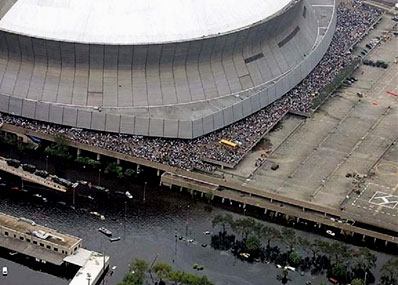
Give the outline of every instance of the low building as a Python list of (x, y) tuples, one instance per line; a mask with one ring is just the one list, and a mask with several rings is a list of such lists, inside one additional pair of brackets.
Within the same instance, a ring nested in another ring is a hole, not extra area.
[(48, 262), (56, 265), (60, 265), (64, 262), (64, 258), (75, 254), (77, 250), (81, 248), (82, 244), (82, 239), (66, 234), (57, 231), (37, 224), (33, 221), (25, 218), (17, 218), (1, 213), (0, 214), (0, 246), (35, 258), (43, 262)]

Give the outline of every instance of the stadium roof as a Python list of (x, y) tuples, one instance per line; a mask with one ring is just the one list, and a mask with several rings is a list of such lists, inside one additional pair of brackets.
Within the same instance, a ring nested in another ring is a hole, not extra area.
[(268, 18), (288, 5), (292, 0), (163, 0), (41, 0), (13, 0), (15, 4), (8, 10), (0, 21), (0, 30), (41, 38), (65, 41), (87, 43), (114, 44), (143, 44), (182, 41), (212, 36), (237, 30)]

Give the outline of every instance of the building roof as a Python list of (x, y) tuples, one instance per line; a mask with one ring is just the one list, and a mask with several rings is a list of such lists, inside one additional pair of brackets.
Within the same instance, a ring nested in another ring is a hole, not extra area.
[(237, 0), (123, 0), (112, 1), (100, 0), (17, 0), (0, 21), (0, 30), (41, 38), (71, 42), (130, 45), (184, 41), (209, 37), (242, 29), (270, 17), (287, 6), (293, 0), (251, 0), (247, 1)]
[(57, 231), (37, 224), (33, 221), (23, 218), (17, 218), (0, 213), (0, 226), (2, 227), (11, 229), (24, 235), (29, 235), (40, 239), (39, 235), (40, 236), (43, 236), (43, 240), (50, 242), (56, 245), (63, 246), (69, 248), (71, 248), (80, 242), (81, 242), (81, 239), (70, 235), (61, 233)]

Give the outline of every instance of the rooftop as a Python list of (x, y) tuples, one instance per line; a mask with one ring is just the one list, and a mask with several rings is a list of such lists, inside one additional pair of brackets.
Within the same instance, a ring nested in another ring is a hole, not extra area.
[(102, 0), (14, 0), (15, 4), (10, 8), (0, 20), (0, 30), (41, 38), (70, 42), (110, 44), (141, 44), (183, 41), (202, 38), (230, 32), (241, 29), (268, 18), (289, 5), (292, 0), (252, 0), (248, 1), (234, 0), (215, 1), (211, 0), (137, 0), (133, 2), (129, 0), (120, 0), (116, 1)]
[(81, 239), (70, 235), (64, 234), (52, 229), (42, 226), (38, 225), (32, 221), (24, 218), (17, 218), (0, 213), (0, 227), (5, 227), (19, 232), (25, 235), (30, 235), (33, 237), (37, 237), (42, 236), (44, 240), (53, 243), (57, 245), (66, 247), (71, 248), (81, 241)]

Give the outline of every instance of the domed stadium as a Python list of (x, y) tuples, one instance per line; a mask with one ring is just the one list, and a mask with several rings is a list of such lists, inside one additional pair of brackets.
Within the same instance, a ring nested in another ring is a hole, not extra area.
[(51, 123), (92, 130), (147, 136), (192, 139), (225, 127), (258, 111), (280, 98), (305, 78), (319, 62), (327, 50), (332, 39), (336, 24), (335, 4), (333, 0), (252, 0), (248, 1), (232, 0), (136, 0), (132, 3), (128, 0), (3, 0), (0, 4), (0, 112)]

